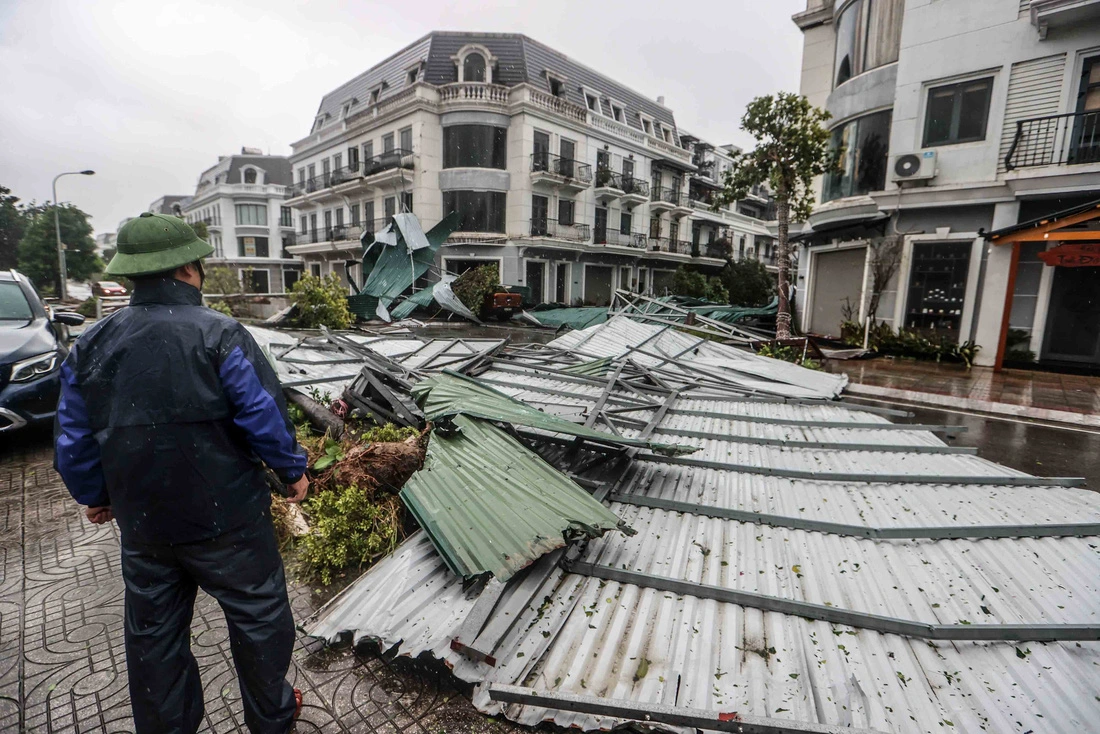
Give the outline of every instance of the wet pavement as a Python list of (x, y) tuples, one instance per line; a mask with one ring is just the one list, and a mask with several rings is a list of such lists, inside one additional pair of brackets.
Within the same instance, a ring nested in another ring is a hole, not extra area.
[[(118, 535), (114, 525), (94, 526), (87, 522), (53, 469), (50, 437), (39, 432), (0, 439), (0, 732), (48, 732), (55, 734), (94, 732), (132, 732), (123, 646), (123, 588), (119, 567)], [(409, 661), (386, 662), (369, 653), (323, 650), (317, 642), (299, 637), (290, 674), (293, 684), (304, 691), (305, 705), (296, 732), (413, 732), (420, 734), (447, 732), (511, 732), (519, 729), (477, 713), (445, 672)], [(200, 592), (192, 630), (192, 644), (204, 681), (206, 713), (201, 732), (245, 732), (224, 617), (214, 601)], [(319, 603), (307, 587), (291, 582), (291, 597), (296, 621), (303, 621)]]

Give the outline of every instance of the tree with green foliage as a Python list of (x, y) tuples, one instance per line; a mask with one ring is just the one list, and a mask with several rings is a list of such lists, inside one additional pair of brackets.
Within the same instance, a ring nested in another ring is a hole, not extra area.
[(24, 207), (19, 204), (20, 199), (12, 194), (6, 187), (0, 186), (0, 270), (8, 270), (16, 267), (17, 263), (16, 253), (18, 244), (22, 239), (26, 225), (26, 213)]
[(498, 264), (494, 262), (468, 270), (459, 276), (452, 284), (452, 289), (457, 298), (472, 312), (480, 318), (484, 318), (486, 299), (501, 288)]
[(703, 299), (716, 303), (724, 304), (729, 303), (729, 293), (719, 276), (712, 276), (708, 277), (704, 274), (686, 266), (681, 265), (673, 274), (672, 285), (672, 290), (675, 295)]
[(209, 242), (209, 232), (206, 223), (200, 220), (189, 225), (193, 230), (198, 238), (203, 240)]
[(296, 318), (297, 325), (304, 328), (318, 328), (322, 326), (332, 329), (345, 329), (352, 323), (352, 315), (348, 307), (347, 288), (337, 274), (331, 274), (324, 277), (305, 275), (292, 286), (293, 301), (298, 307)]
[[(18, 268), (42, 290), (51, 290), (55, 294), (60, 293), (60, 279), (53, 206), (36, 207), (30, 216), (22, 239), (17, 249)], [(63, 204), (57, 209), (62, 242), (65, 248), (66, 265), (68, 277), (74, 280), (82, 281), (103, 270), (104, 265), (96, 253), (93, 230), (86, 213), (71, 204)]]
[(791, 333), (791, 317), (789, 299), (790, 242), (788, 238), (790, 219), (806, 220), (813, 206), (813, 180), (834, 168), (836, 156), (829, 148), (829, 134), (824, 125), (831, 115), (815, 107), (803, 96), (782, 92), (775, 96), (769, 95), (753, 99), (741, 121), (741, 129), (751, 134), (757, 141), (755, 150), (737, 155), (725, 176), (724, 190), (718, 198), (720, 205), (743, 199), (753, 186), (767, 183), (774, 193), (777, 205), (778, 233), (778, 250), (777, 254), (779, 307), (777, 317), (777, 338), (788, 338)]
[(776, 293), (775, 278), (759, 260), (747, 258), (745, 259), (728, 261), (719, 276), (729, 294), (729, 302), (740, 306), (759, 307), (767, 305)]

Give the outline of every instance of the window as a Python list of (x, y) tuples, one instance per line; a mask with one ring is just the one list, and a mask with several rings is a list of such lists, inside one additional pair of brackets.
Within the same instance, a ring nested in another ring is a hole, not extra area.
[(855, 0), (842, 13), (836, 23), (836, 46), (834, 66), (834, 87), (841, 85), (849, 79), (868, 70), (897, 61), (899, 49), (904, 0)]
[(970, 243), (936, 243), (919, 242), (913, 244), (909, 289), (905, 326), (912, 329), (935, 332), (942, 331), (957, 332), (960, 325), (964, 302), (971, 249)]
[(559, 79), (551, 76), (552, 77), (548, 77), (548, 86), (551, 94), (556, 97), (565, 97), (565, 90), (563, 82)]
[(350, 111), (353, 103), (349, 101), (344, 103), (342, 107), (341, 113), (341, 117), (346, 117)]
[(396, 213), (396, 197), (391, 197), (384, 198), (384, 216), (387, 223)]
[(419, 66), (408, 70), (406, 77), (406, 85), (411, 86), (415, 84), (418, 80), (420, 71), (420, 67)]
[(317, 278), (321, 277), (322, 272), (322, 268), (321, 263), (310, 263), (310, 275)]
[(280, 225), (283, 227), (292, 227), (292, 211), (290, 207), (280, 207)]
[(344, 211), (343, 206), (335, 210), (335, 227), (342, 227), (344, 224)]
[(928, 93), (923, 143), (924, 147), (979, 141), (985, 139), (993, 78), (978, 80), (932, 88)]
[(372, 90), (370, 94), (370, 104), (374, 105), (378, 103), (380, 96), (381, 88), (377, 88)]
[(255, 184), (257, 179), (256, 170), (251, 168), (243, 169), (243, 182), (246, 184)]
[(622, 106), (612, 103), (611, 106), (612, 111), (612, 115), (615, 120), (619, 122), (625, 122), (624, 115), (624, 111)]
[(269, 271), (261, 269), (248, 269), (243, 272), (243, 281), (248, 293), (269, 293)]
[(548, 218), (549, 200), (546, 196), (532, 195), (532, 204), (531, 231), (532, 236), (546, 236), (548, 232), (547, 224)]
[(444, 191), (443, 196), (443, 213), (458, 212), (459, 218), (458, 231), (503, 233), (505, 229), (506, 194), (502, 192), (458, 191)]
[(363, 204), (363, 218), (365, 227), (371, 231), (374, 231), (374, 222), (375, 218), (374, 209), (374, 201), (365, 201)]
[(468, 54), (463, 61), (463, 82), (486, 82), (486, 61), (484, 56), (476, 52)]
[(333, 169), (337, 171), (341, 170), (343, 160), (342, 157), (342, 153), (338, 153), (333, 155)]
[(823, 203), (839, 198), (882, 190), (885, 185), (888, 147), (891, 123), (891, 111), (883, 111), (852, 120), (832, 130), (831, 149), (840, 151), (840, 171), (827, 175), (824, 182)]
[(599, 112), (599, 101), (596, 95), (585, 93), (586, 102), (587, 106), (590, 111)]
[(670, 128), (663, 126), (661, 128), (662, 137), (665, 142), (671, 142), (672, 138)]
[(305, 169), (304, 167), (298, 169), (298, 178), (299, 184), (304, 184), (306, 178)]
[(332, 210), (323, 211), (325, 238), (327, 240), (332, 240)]
[(507, 168), (507, 129), (486, 125), (452, 125), (444, 128), (443, 141), (443, 168), (476, 167), (503, 169)]
[(309, 216), (310, 226), (310, 231), (316, 238), (317, 228), (318, 230), (317, 214), (312, 212)]
[(316, 169), (315, 164), (310, 164), (308, 167), (308, 179), (311, 180), (316, 177)]
[(549, 170), (549, 164), (550, 136), (548, 133), (536, 130), (533, 135), (533, 147), (532, 170), (539, 171), (544, 171)]
[(360, 222), (360, 205), (357, 203), (351, 205), (350, 210), (350, 223), (352, 227), (359, 226)]
[(401, 201), (402, 211), (409, 212), (409, 213), (413, 212), (413, 200), (411, 192), (402, 192), (401, 197)]
[(243, 257), (269, 257), (268, 237), (260, 237), (242, 236), (237, 238), (238, 242), (238, 256)]
[(395, 147), (395, 137), (393, 133), (388, 134), (383, 136), (382, 141), (383, 154), (392, 152)]
[(620, 232), (624, 234), (632, 234), (632, 216), (630, 213), (623, 211), (620, 216)]
[(261, 226), (267, 226), (267, 209), (266, 205), (256, 204), (238, 204), (235, 206), (236, 212), (236, 225)]
[(575, 224), (575, 201), (564, 199), (560, 199), (558, 205), (558, 220), (559, 224), (569, 226)]
[(348, 157), (348, 168), (352, 171), (357, 171), (359, 166), (359, 148), (356, 146), (352, 146), (347, 149)]
[(306, 215), (302, 215), (300, 218), (300, 230), (303, 235), (308, 232), (308, 220)]
[(645, 133), (649, 135), (653, 135), (653, 128), (652, 121), (648, 118), (640, 116), (642, 127)]
[(301, 271), (294, 269), (285, 269), (283, 272), (284, 285), (283, 292), (288, 293), (292, 292), (294, 284), (298, 281), (301, 275)]
[(362, 157), (365, 165), (374, 156), (373, 149), (373, 141), (367, 141), (362, 144)]
[(410, 126), (399, 131), (399, 147), (404, 151), (411, 152), (413, 147), (412, 138), (412, 129)]
[(321, 161), (322, 167), (322, 175), (327, 183), (331, 173), (331, 162), (329, 158), (326, 158)]

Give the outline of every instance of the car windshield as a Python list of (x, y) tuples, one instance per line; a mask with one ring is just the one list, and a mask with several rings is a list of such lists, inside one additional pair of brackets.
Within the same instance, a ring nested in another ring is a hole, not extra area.
[(100, 286), (104, 288), (119, 288), (121, 287), (118, 283), (105, 281), (100, 282)]
[(31, 307), (21, 287), (16, 282), (0, 282), (0, 320), (30, 320), (33, 316)]

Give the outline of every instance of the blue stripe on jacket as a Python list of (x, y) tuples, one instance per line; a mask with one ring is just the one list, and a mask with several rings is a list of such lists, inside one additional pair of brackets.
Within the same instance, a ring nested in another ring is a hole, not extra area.
[(101, 463), (100, 447), (92, 432), (84, 399), (77, 386), (68, 360), (61, 366), (61, 395), (56, 416), (60, 430), (56, 439), (55, 454), (55, 465), (74, 499), (79, 503), (91, 507), (106, 506), (110, 504)]
[(291, 483), (298, 480), (306, 471), (307, 461), (305, 456), (297, 450), (297, 442), (274, 398), (264, 387), (254, 365), (249, 360), (240, 346), (235, 346), (219, 367), (219, 373), (225, 394), (235, 410), (234, 423), (244, 432), (251, 447), (262, 460), (277, 473), (284, 482)]

